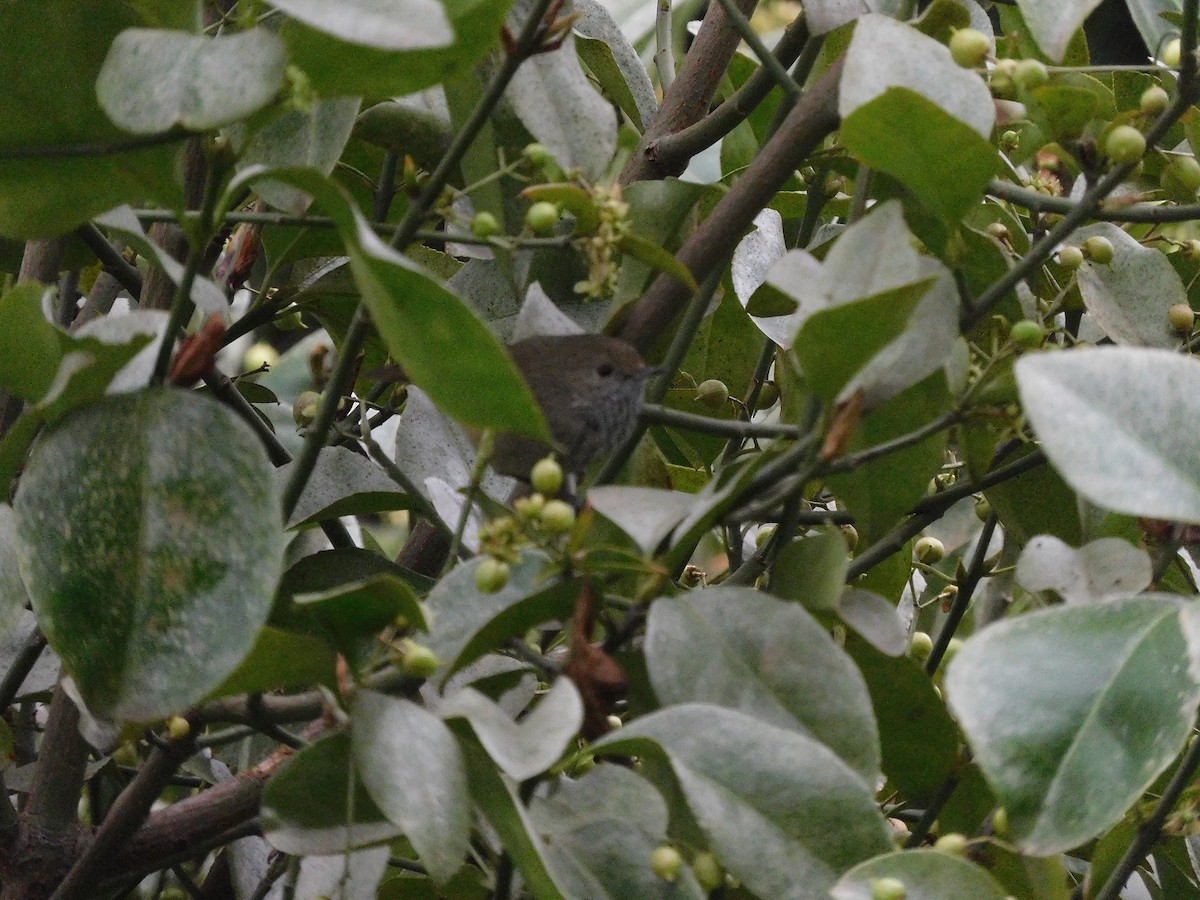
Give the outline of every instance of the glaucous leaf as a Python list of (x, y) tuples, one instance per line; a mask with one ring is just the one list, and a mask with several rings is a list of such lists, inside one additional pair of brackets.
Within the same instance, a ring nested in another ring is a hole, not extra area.
[(340, 900), (376, 900), (379, 886), (384, 874), (387, 870), (390, 852), (387, 845), (328, 856), (306, 856), (299, 860), (299, 872), (295, 886), (295, 897), (336, 897)]
[[(95, 716), (116, 720), (146, 721), (178, 711), (204, 697), (242, 661), (266, 618), (282, 566), (284, 543), (271, 467), (256, 436), (234, 413), (209, 400), (186, 392), (153, 390), (117, 395), (81, 409), (45, 435), (31, 455), (16, 501), (23, 570), (39, 622)], [(215, 443), (223, 447), (220, 455), (207, 452)]]
[(886, 15), (899, 16), (907, 9), (902, 0), (812, 0), (805, 8), (805, 14), (810, 21), (810, 30), (815, 35), (823, 35), (870, 12), (882, 13)]
[(1074, 847), (1095, 836), (1120, 819), (1180, 751), (1190, 732), (1200, 694), (1200, 687), (1188, 668), (1188, 651), (1181, 624), (1179, 599), (1168, 595), (1147, 595), (1098, 605), (1053, 608), (1002, 621), (972, 637), (950, 663), (946, 683), (951, 706), (968, 737), (976, 759), (1008, 814), (1015, 843), (1028, 854), (1049, 855)]
[[(360, 454), (343, 447), (325, 447), (321, 452), (311, 475), (287, 525), (288, 528), (295, 528), (306, 523), (346, 515), (354, 515), (406, 508), (410, 503), (402, 488), (386, 475), (378, 465)], [(281, 485), (286, 484), (295, 463), (289, 463), (276, 470), (276, 477)]]
[(597, 754), (664, 755), (693, 815), (716, 854), (734, 876), (758, 896), (818, 900), (852, 865), (890, 849), (889, 830), (873, 800), (873, 789), (823, 745), (793, 730), (780, 728), (734, 710), (703, 704), (682, 704), (636, 719), (594, 745)]
[[(402, 830), (384, 816), (354, 774), (349, 733), (342, 731), (322, 737), (297, 752), (274, 774), (265, 787), (261, 810), (264, 837), (275, 847), (284, 852), (299, 855), (327, 855), (395, 838)], [(353, 776), (352, 795), (349, 781)]]
[(295, 19), (345, 41), (386, 50), (408, 50), (444, 47), (454, 40), (454, 31), (442, 0), (347, 0), (334, 4), (316, 0), (272, 0), (271, 4)]
[(660, 544), (692, 510), (695, 504), (695, 496), (689, 493), (644, 487), (607, 485), (592, 488), (588, 493), (589, 503), (602, 515), (614, 523), (632, 539), (645, 554), (653, 554)]
[(1104, 237), (1112, 243), (1115, 252), (1111, 263), (1101, 264), (1086, 260), (1077, 272), (1079, 291), (1090, 314), (1111, 339), (1119, 344), (1169, 348), (1179, 347), (1181, 337), (1169, 324), (1168, 311), (1176, 304), (1188, 304), (1188, 298), (1180, 276), (1165, 255), (1155, 247), (1145, 247), (1125, 231), (1111, 223), (1096, 223), (1072, 232), (1070, 244), (1081, 244), (1090, 237)]
[(1108, 347), (1029, 355), (1018, 361), (1015, 371), (1023, 407), (1050, 460), (1071, 487), (1101, 507), (1134, 515), (1176, 521), (1200, 522), (1200, 445), (1195, 440), (1192, 425), (1200, 411), (1200, 361), (1161, 349)]
[(42, 399), (49, 390), (63, 357), (58, 330), (47, 320), (42, 307), (43, 298), (51, 289), (37, 282), (30, 281), (15, 286), (0, 297), (0, 333), (21, 337), (0, 342), (0, 387), (22, 399), (32, 402)]
[(351, 743), (356, 770), (368, 794), (389, 819), (401, 827), (435, 881), (443, 884), (458, 870), (467, 854), (471, 827), (471, 813), (464, 760), (454, 736), (437, 716), (409, 701), (362, 689), (355, 694)]
[(715, 587), (674, 598), (659, 598), (651, 607), (646, 636), (646, 659), (655, 695), (664, 706), (698, 702), (735, 710), (778, 727), (789, 729), (826, 746), (869, 785), (878, 778), (880, 762), (878, 736), (868, 691), (857, 668), (814, 618), (798, 606), (746, 588)]
[(28, 599), (28, 594), (20, 574), (19, 567), (18, 536), (15, 515), (12, 507), (6, 504), (0, 504), (0, 639), (6, 639), (17, 631)]
[(1036, 0), (1017, 0), (1017, 4), (1030, 31), (1041, 49), (1052, 61), (1061, 63), (1071, 40), (1082, 26), (1088, 15), (1100, 4), (1101, 0), (1064, 0), (1050, 5)]
[(943, 900), (950, 897), (969, 897), (973, 900), (1004, 900), (1007, 892), (984, 869), (962, 857), (929, 848), (891, 852), (860, 863), (844, 875), (830, 891), (833, 900), (874, 900), (877, 896), (874, 886), (879, 879), (887, 878), (899, 880), (906, 890), (905, 900)]
[(639, 131), (643, 130), (658, 108), (658, 102), (649, 75), (637, 52), (605, 6), (595, 0), (575, 0), (575, 10), (583, 15), (575, 24), (577, 50), (582, 60), (597, 78), (602, 88), (613, 98)]
[(161, 29), (130, 28), (120, 33), (112, 43), (95, 85), (99, 103), (114, 124), (133, 134), (157, 134), (179, 127), (195, 131), (209, 130), (245, 117), (270, 103), (282, 88), (287, 61), (284, 46), (276, 34), (261, 28), (212, 38)]
[(1102, 538), (1091, 542), (1076, 550), (1052, 535), (1038, 535), (1023, 548), (1017, 563), (1016, 579), (1028, 591), (1055, 591), (1069, 604), (1095, 602), (1109, 597), (1134, 595), (1148, 587), (1152, 579), (1152, 563), (1147, 552), (1120, 538)]

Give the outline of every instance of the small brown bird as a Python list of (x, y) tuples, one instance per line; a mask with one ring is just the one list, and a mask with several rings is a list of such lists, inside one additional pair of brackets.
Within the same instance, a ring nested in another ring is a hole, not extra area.
[(538, 336), (515, 342), (508, 350), (541, 407), (557, 447), (552, 448), (539, 441), (513, 434), (498, 434), (491, 463), (497, 472), (527, 481), (533, 464), (555, 450), (564, 469), (580, 474), (591, 461), (616, 449), (634, 433), (642, 405), (646, 380), (659, 370), (646, 365), (635, 349), (624, 341), (594, 333), (563, 336)]

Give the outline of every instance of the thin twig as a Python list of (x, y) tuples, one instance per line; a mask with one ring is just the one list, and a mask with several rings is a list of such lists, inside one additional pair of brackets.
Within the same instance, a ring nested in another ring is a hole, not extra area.
[(739, 35), (750, 47), (758, 58), (763, 68), (767, 70), (775, 81), (794, 102), (802, 96), (803, 90), (792, 78), (775, 54), (768, 49), (754, 30), (748, 18), (738, 9), (733, 0), (719, 0), (732, 25)]
[(928, 675), (935, 674), (957, 629), (971, 602), (975, 589), (986, 574), (985, 567), (988, 549), (998, 521), (996, 516), (993, 512), (988, 517), (983, 526), (963, 584), (959, 584), (959, 589), (950, 612), (945, 621), (926, 662), (925, 669)]
[(656, 404), (645, 404), (641, 416), (647, 423), (734, 438), (776, 438), (797, 440), (806, 438), (807, 434), (798, 427), (784, 424), (720, 419), (673, 409)]

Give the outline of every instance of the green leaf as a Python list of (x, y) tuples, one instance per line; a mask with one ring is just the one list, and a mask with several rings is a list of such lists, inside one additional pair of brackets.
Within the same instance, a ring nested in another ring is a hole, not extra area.
[[(859, 161), (894, 177), (912, 191), (926, 206), (946, 223), (956, 223), (969, 208), (978, 202), (996, 167), (995, 149), (971, 127), (916, 92), (904, 87), (891, 87), (880, 96), (857, 108), (843, 121), (840, 134), (845, 147)], [(946, 147), (954, 147), (954, 153), (944, 153)], [(929, 165), (931, 159), (940, 160), (937, 166)]]
[(1027, 853), (1046, 856), (1079, 845), (1118, 821), (1177, 754), (1190, 733), (1200, 689), (1187, 667), (1187, 648), (1179, 617), (1181, 603), (1167, 595), (1151, 595), (1098, 605), (1055, 608), (1000, 622), (972, 637), (951, 662), (946, 681), (951, 706), (969, 739), (976, 759), (1006, 810), (1016, 843)]
[(957, 729), (928, 676), (911, 658), (887, 656), (861, 640), (849, 639), (845, 649), (852, 656), (865, 680), (879, 726), (883, 769), (888, 781), (910, 803), (920, 806), (932, 803), (955, 765), (959, 746)]
[(658, 109), (658, 103), (650, 78), (636, 50), (610, 12), (596, 0), (576, 0), (575, 9), (584, 15), (575, 25), (577, 51), (602, 88), (618, 105), (640, 133)]
[(477, 560), (460, 565), (440, 581), (426, 599), (433, 616), (428, 643), (437, 655), (448, 664), (446, 677), (499, 646), (508, 638), (524, 634), (530, 627), (557, 618), (569, 618), (578, 589), (576, 582), (556, 580), (545, 583), (542, 575), (547, 561), (540, 553), (527, 553), (511, 569), (509, 581), (503, 589), (491, 594), (481, 594), (475, 586), (475, 570), (479, 564)]
[(466, 761), (472, 799), (499, 836), (502, 845), (525, 880), (525, 888), (538, 900), (564, 900), (569, 897), (548, 865), (549, 852), (520, 799), (515, 783), (501, 774), (485, 750), (467, 730), (464, 722), (457, 726), (462, 740), (462, 751)]
[[(146, 721), (178, 711), (206, 696), (243, 660), (266, 618), (282, 564), (284, 543), (271, 467), (256, 436), (235, 414), (211, 401), (183, 392), (158, 390), (115, 396), (80, 410), (44, 436), (31, 456), (16, 501), (23, 567), (40, 626), (72, 676), (92, 713), (102, 719)], [(216, 443), (223, 449), (218, 455), (207, 451)]]
[(879, 895), (873, 892), (873, 883), (882, 878), (898, 879), (906, 889), (905, 900), (944, 900), (951, 897), (969, 897), (973, 900), (1004, 900), (1006, 892), (984, 869), (962, 857), (932, 849), (920, 849), (888, 853), (857, 865), (844, 875), (830, 891), (833, 900), (871, 900)]
[[(307, 523), (348, 515), (359, 515), (406, 508), (412, 504), (408, 495), (374, 462), (344, 447), (327, 447), (322, 450), (308, 482), (287, 524), (287, 528), (297, 528)], [(292, 472), (292, 462), (277, 470), (276, 479), (284, 485)]]
[(635, 233), (627, 232), (619, 238), (618, 245), (621, 251), (648, 265), (655, 270), (669, 274), (688, 287), (691, 292), (699, 291), (699, 288), (691, 271), (674, 256), (659, 245)]
[[(324, 97), (340, 96), (391, 97), (408, 95), (442, 82), (460, 72), (470, 71), (495, 44), (511, 4), (510, 0), (446, 0), (442, 4), (457, 38), (449, 46), (418, 49), (383, 49), (341, 39), (330, 29), (321, 30), (294, 19), (287, 21), (281, 32), (292, 62), (306, 73), (314, 89)], [(353, 7), (308, 0), (306, 6), (325, 15), (355, 17)]]
[(1072, 39), (1082, 26), (1089, 13), (1098, 6), (1101, 0), (1066, 0), (1050, 5), (1032, 0), (1016, 0), (1028, 28), (1040, 47), (1053, 62), (1061, 62)]
[(445, 883), (460, 868), (468, 850), (471, 822), (465, 764), (454, 736), (438, 717), (409, 701), (361, 689), (355, 695), (351, 741), (356, 769), (368, 793), (387, 817), (401, 827), (435, 881)]
[(683, 704), (641, 717), (594, 745), (596, 753), (627, 755), (664, 754), (694, 817), (707, 836), (716, 855), (747, 888), (763, 897), (824, 898), (838, 876), (852, 865), (890, 849), (889, 830), (874, 802), (872, 789), (825, 746), (793, 730), (782, 729), (739, 712), (705, 704)]
[(834, 527), (817, 528), (802, 539), (790, 542), (781, 549), (771, 570), (770, 591), (778, 597), (799, 602), (813, 614), (836, 610), (844, 588), (849, 562), (849, 554), (845, 539), (840, 530)]
[(1200, 361), (1164, 350), (1114, 347), (1029, 355), (1017, 362), (1016, 375), (1024, 409), (1053, 465), (1076, 491), (1102, 507), (1139, 516), (1200, 523), (1200, 447), (1195, 440), (1192, 425), (1200, 411)]
[(276, 34), (261, 28), (213, 38), (165, 30), (130, 28), (115, 38), (95, 84), (98, 101), (113, 123), (133, 134), (157, 134), (179, 127), (195, 131), (210, 130), (245, 117), (270, 103), (282, 87), (287, 62), (284, 47)]
[[(4, 35), (5, 51), (0, 57), (0, 82), (8, 86), (0, 98), (0, 234), (22, 237), (51, 237), (63, 233), (121, 202), (153, 200), (173, 208), (182, 208), (182, 194), (176, 165), (183, 142), (144, 149), (118, 149), (130, 136), (113, 125), (97, 103), (95, 81), (113, 38), (125, 28), (151, 24), (185, 28), (197, 25), (197, 4), (163, 0), (129, 3), (80, 4), (72, 0), (48, 0), (38, 6), (37, 16), (21, 5), (0, 5), (0, 34)], [(39, 156), (36, 150), (84, 145), (111, 146), (95, 156)], [(33, 152), (24, 158), (4, 158), (5, 151)]]
[(394, 838), (401, 829), (386, 818), (356, 778), (351, 796), (349, 780), (353, 773), (350, 735), (344, 731), (324, 736), (299, 751), (278, 770), (265, 787), (261, 810), (264, 837), (276, 848), (291, 854), (332, 854)]
[(28, 593), (19, 571), (18, 535), (15, 515), (11, 506), (0, 504), (0, 641), (7, 639), (17, 628), (28, 600)]
[(505, 350), (486, 325), (435, 277), (381, 241), (349, 197), (321, 174), (305, 169), (268, 170), (248, 169), (235, 178), (226, 192), (225, 203), (231, 202), (238, 189), (265, 175), (313, 195), (334, 219), (350, 257), (351, 270), (376, 327), (394, 358), (403, 365), (412, 382), (426, 391), (444, 412), (470, 425), (513, 432), (548, 441), (550, 436), (537, 403)]
[(532, 710), (517, 723), (498, 706), (481, 693), (469, 687), (455, 692), (438, 711), (443, 719), (464, 718), (469, 722), (478, 740), (505, 774), (518, 781), (524, 781), (549, 769), (561, 756), (577, 733), (583, 717), (583, 707), (578, 691), (568, 677), (560, 677)]
[(1085, 260), (1076, 276), (1081, 296), (1092, 317), (1115, 343), (1174, 349), (1181, 345), (1181, 336), (1170, 326), (1168, 311), (1176, 304), (1189, 304), (1181, 277), (1164, 254), (1156, 248), (1143, 246), (1124, 230), (1110, 223), (1097, 223), (1072, 232), (1071, 243), (1079, 245), (1092, 236), (1104, 237), (1112, 243), (1115, 252), (1111, 264), (1103, 265)]
[(346, 41), (387, 50), (410, 50), (422, 48), (444, 47), (454, 40), (454, 32), (447, 15), (446, 4), (437, 0), (392, 0), (382, 3), (377, 0), (343, 0), (335, 5), (318, 0), (272, 0), (272, 5), (285, 12), (292, 18)]
[(675, 598), (660, 598), (651, 606), (646, 639), (646, 658), (655, 694), (663, 705), (693, 702), (709, 703), (744, 713), (775, 726), (790, 729), (832, 750), (868, 784), (878, 779), (880, 762), (878, 736), (867, 690), (856, 667), (817, 621), (800, 607), (745, 588), (716, 587)]
[(49, 390), (62, 358), (58, 331), (46, 318), (42, 310), (42, 299), (50, 289), (36, 282), (24, 282), (0, 297), (0, 333), (13, 336), (19, 335), (21, 339), (0, 341), (0, 387), (27, 401), (33, 402), (41, 399)]
[(245, 693), (264, 693), (280, 690), (301, 688), (319, 684), (335, 688), (337, 684), (336, 668), (337, 654), (333, 647), (321, 639), (268, 626), (260, 631), (252, 649), (238, 667), (211, 695), (217, 697)]
[(585, 897), (600, 900), (699, 898), (705, 897), (690, 868), (684, 865), (675, 881), (666, 881), (653, 872), (650, 862), (654, 849), (667, 841), (668, 810), (664, 801), (648, 781), (625, 767), (601, 764), (577, 779), (558, 778), (534, 799), (529, 808), (529, 818), (542, 837), (547, 862), (572, 897)]

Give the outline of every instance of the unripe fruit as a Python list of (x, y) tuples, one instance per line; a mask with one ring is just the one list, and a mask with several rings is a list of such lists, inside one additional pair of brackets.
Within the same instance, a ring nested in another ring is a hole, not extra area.
[(519, 517), (524, 520), (527, 520), (539, 517), (545, 505), (545, 498), (543, 494), (536, 492), (526, 497), (520, 497), (515, 500), (513, 505)]
[(510, 575), (510, 568), (506, 562), (489, 557), (481, 561), (475, 572), (475, 583), (477, 588), (481, 593), (492, 594), (502, 590), (508, 582)]
[(166, 721), (166, 725), (168, 733), (171, 739), (176, 741), (180, 741), (188, 737), (191, 732), (191, 726), (188, 720), (181, 716), (175, 715), (169, 717)]
[(1194, 195), (1200, 188), (1200, 164), (1194, 156), (1177, 156), (1170, 162), (1169, 169), (1171, 175), (1185, 190), (1189, 191)]
[(934, 537), (926, 536), (921, 538), (916, 542), (915, 549), (916, 558), (921, 562), (929, 564), (938, 562), (946, 556), (946, 551), (942, 542)]
[(1139, 130), (1129, 125), (1117, 125), (1110, 130), (1104, 141), (1104, 150), (1109, 159), (1118, 164), (1131, 164), (1140, 160), (1144, 155), (1146, 148), (1145, 138)]
[(1000, 141), (1000, 145), (1003, 150), (1010, 153), (1014, 151), (1018, 148), (1020, 140), (1020, 134), (1013, 130), (1007, 130), (1001, 136)]
[(907, 889), (902, 881), (893, 877), (884, 877), (870, 880), (872, 900), (904, 900), (907, 896)]
[(1175, 304), (1168, 311), (1168, 317), (1171, 327), (1178, 332), (1186, 334), (1191, 332), (1195, 323), (1195, 313), (1191, 307), (1187, 304)]
[(933, 642), (929, 634), (919, 631), (913, 634), (910, 644), (908, 654), (913, 658), (919, 661), (923, 661), (929, 658), (933, 648)]
[(1018, 321), (1011, 326), (1010, 333), (1010, 340), (1019, 347), (1027, 349), (1035, 349), (1043, 343), (1044, 333), (1042, 327), (1036, 322), (1027, 319)]
[(279, 363), (280, 355), (276, 349), (267, 342), (258, 342), (251, 346), (246, 352), (243, 358), (243, 365), (248, 370), (257, 370), (264, 367), (269, 368)]
[(683, 859), (678, 850), (668, 845), (660, 845), (651, 853), (651, 868), (659, 878), (669, 882), (674, 882), (678, 877), (683, 865)]
[(300, 330), (307, 327), (300, 311), (296, 309), (292, 310), (274, 320), (275, 327), (283, 331)]
[(1160, 60), (1168, 67), (1174, 69), (1179, 67), (1181, 60), (1181, 40), (1177, 38), (1171, 40), (1164, 46)]
[(528, 227), (536, 234), (545, 235), (552, 234), (559, 219), (559, 210), (556, 205), (547, 201), (538, 201), (531, 205), (526, 214), (525, 220)]
[(983, 32), (970, 28), (965, 28), (957, 31), (952, 35), (948, 45), (952, 57), (957, 64), (965, 68), (974, 68), (980, 66), (987, 57), (991, 49), (991, 41)]
[(767, 381), (762, 383), (759, 393), (758, 402), (758, 410), (765, 410), (771, 407), (779, 400), (780, 394), (778, 386), (775, 381)]
[(1008, 815), (1005, 807), (1001, 806), (996, 809), (992, 817), (992, 827), (995, 834), (999, 837), (1004, 838), (1008, 837), (1010, 832)]
[(990, 87), (994, 95), (1002, 97), (1011, 96), (1016, 86), (1013, 78), (1018, 62), (1012, 59), (1002, 59), (997, 62), (991, 76)]
[(981, 521), (986, 521), (992, 513), (993, 509), (990, 501), (985, 498), (980, 498), (975, 502), (974, 511), (977, 518)]
[(697, 881), (705, 892), (712, 892), (722, 885), (724, 881), (724, 874), (720, 865), (715, 856), (710, 853), (703, 853), (696, 856), (691, 863), (692, 869)]
[(318, 412), (321, 400), (321, 395), (314, 391), (305, 391), (299, 395), (293, 405), (293, 418), (298, 427), (304, 428), (311, 424), (315, 419)]
[(523, 151), (523, 156), (536, 166), (544, 166), (555, 161), (550, 151), (542, 144), (534, 142), (526, 145)]
[(859, 535), (856, 529), (853, 525), (848, 524), (840, 526), (840, 530), (846, 543), (848, 550), (852, 552), (856, 547), (859, 541)]
[(1085, 256), (1079, 247), (1072, 245), (1066, 245), (1059, 250), (1057, 254), (1057, 261), (1065, 270), (1072, 271), (1078, 269), (1082, 264)]
[(766, 545), (776, 533), (776, 526), (770, 525), (759, 529), (755, 536), (755, 544), (756, 548), (760, 549)]
[(562, 534), (571, 530), (575, 523), (575, 512), (569, 504), (561, 500), (550, 500), (545, 505), (540, 516), (540, 522), (544, 530), (554, 534)]
[(1111, 263), (1115, 252), (1110, 240), (1101, 236), (1094, 236), (1086, 239), (1081, 247), (1084, 257), (1098, 264), (1105, 265)]
[(1200, 240), (1194, 239), (1190, 239), (1184, 243), (1182, 252), (1188, 259), (1195, 260), (1200, 260)]
[(501, 232), (501, 227), (497, 219), (492, 213), (484, 211), (476, 214), (472, 220), (470, 227), (472, 232), (477, 236), (483, 238), (491, 237)]
[(564, 478), (563, 470), (553, 456), (548, 456), (538, 461), (531, 470), (530, 477), (531, 484), (535, 490), (546, 496), (553, 496), (557, 495), (562, 486)]
[(1140, 99), (1140, 108), (1143, 113), (1150, 115), (1159, 115), (1167, 108), (1170, 102), (1169, 94), (1160, 86), (1154, 85), (1144, 91)]
[(985, 230), (989, 235), (1002, 241), (1006, 241), (1011, 237), (1011, 233), (1008, 227), (1002, 223), (998, 222), (994, 222), (987, 225)]
[(960, 856), (965, 855), (968, 843), (966, 836), (960, 833), (949, 833), (939, 838), (934, 845), (934, 849), (946, 853)]
[(623, 725), (623, 723), (619, 716), (610, 714), (606, 718), (606, 724), (610, 730), (619, 730)]
[(441, 664), (439, 657), (431, 648), (410, 639), (406, 639), (401, 642), (401, 660), (400, 669), (408, 676), (424, 680), (429, 678), (437, 671)]
[(1024, 59), (1018, 63), (1013, 73), (1013, 79), (1017, 86), (1025, 90), (1031, 90), (1046, 84), (1049, 79), (1049, 74), (1045, 65), (1037, 59)]
[(729, 389), (723, 382), (717, 379), (709, 379), (700, 383), (697, 387), (696, 400), (705, 406), (714, 409), (720, 409), (729, 400)]

